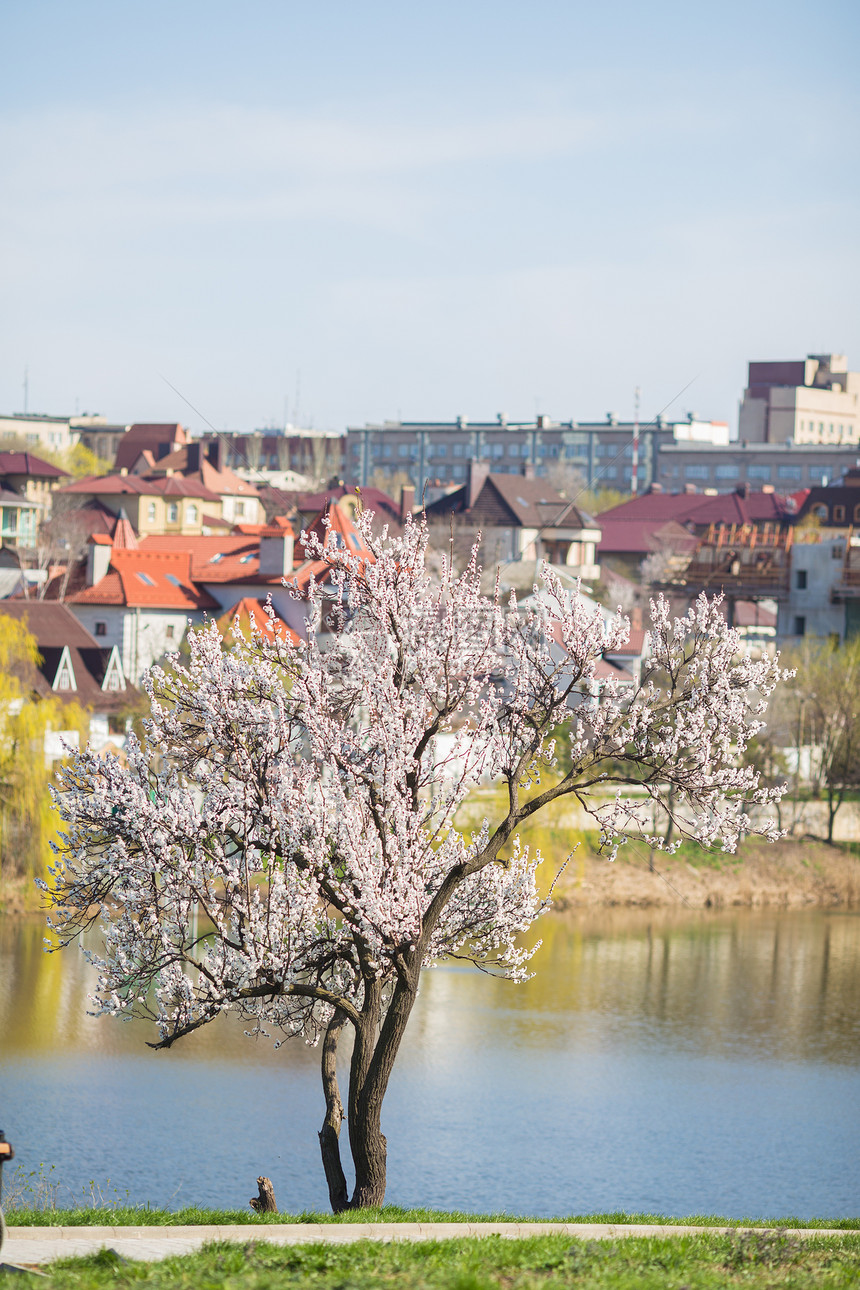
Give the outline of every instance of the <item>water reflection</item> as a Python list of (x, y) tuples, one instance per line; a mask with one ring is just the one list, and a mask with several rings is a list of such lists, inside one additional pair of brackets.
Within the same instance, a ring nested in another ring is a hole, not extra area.
[[(845, 1214), (857, 1212), (860, 1150), (860, 916), (852, 913), (744, 911), (728, 914), (622, 911), (547, 917), (537, 927), (544, 943), (533, 961), (535, 976), (521, 987), (453, 967), (428, 972), (386, 1106), (385, 1126), (391, 1146), (389, 1195), (400, 1202), (547, 1214), (622, 1207), (678, 1212)], [(70, 1184), (110, 1177), (139, 1201), (244, 1205), (258, 1171), (273, 1175), (283, 1208), (325, 1207), (314, 1133), (321, 1115), (316, 1053), (295, 1040), (276, 1053), (266, 1040), (249, 1041), (234, 1018), (203, 1029), (164, 1054), (145, 1049), (150, 1027), (86, 1015), (92, 972), (76, 951), (44, 955), (42, 923), (0, 921), (0, 1124), (18, 1144), (21, 1162), (52, 1161)]]

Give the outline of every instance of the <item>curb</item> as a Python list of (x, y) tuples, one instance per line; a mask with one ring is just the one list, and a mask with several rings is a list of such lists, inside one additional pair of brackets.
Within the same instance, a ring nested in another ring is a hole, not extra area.
[(123, 1258), (153, 1261), (198, 1250), (211, 1241), (260, 1242), (282, 1246), (313, 1244), (348, 1244), (362, 1240), (409, 1242), (498, 1236), (509, 1239), (554, 1235), (583, 1240), (760, 1233), (805, 1239), (842, 1237), (860, 1234), (850, 1229), (809, 1229), (710, 1227), (628, 1224), (508, 1223), (463, 1223), (294, 1224), (152, 1227), (31, 1227), (7, 1228), (2, 1257), (13, 1263), (42, 1264), (60, 1258), (87, 1256), (107, 1247)]

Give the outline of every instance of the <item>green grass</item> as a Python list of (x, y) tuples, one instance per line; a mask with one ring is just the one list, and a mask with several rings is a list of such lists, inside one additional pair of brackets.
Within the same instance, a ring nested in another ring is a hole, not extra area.
[[(281, 1249), (252, 1239), (242, 1244), (213, 1243), (197, 1254), (172, 1257), (156, 1263), (129, 1262), (108, 1251), (83, 1259), (67, 1259), (51, 1264), (44, 1283), (51, 1290), (122, 1290), (140, 1287), (156, 1290), (267, 1290), (285, 1287), (306, 1290), (498, 1290), (541, 1290), (545, 1287), (575, 1287), (579, 1290), (648, 1290), (653, 1287), (693, 1290), (717, 1290), (726, 1287), (837, 1290), (857, 1285), (860, 1274), (860, 1236), (800, 1240), (771, 1232), (722, 1236), (702, 1233), (674, 1238), (627, 1238), (610, 1241), (571, 1241), (570, 1237), (554, 1236), (513, 1241), (498, 1237), (413, 1244), (360, 1242), (344, 1247), (316, 1245)], [(33, 1284), (32, 1279), (11, 1275), (5, 1279), (10, 1288)]]
[(142, 1207), (91, 1207), (72, 1209), (16, 1209), (6, 1213), (7, 1226), (138, 1226), (231, 1225), (264, 1226), (268, 1224), (403, 1222), (525, 1222), (663, 1224), (688, 1225), (697, 1227), (836, 1228), (848, 1231), (860, 1230), (860, 1218), (834, 1219), (818, 1218), (810, 1220), (793, 1217), (773, 1219), (755, 1218), (727, 1218), (714, 1215), (693, 1215), (679, 1218), (653, 1214), (630, 1214), (623, 1211), (547, 1218), (500, 1213), (482, 1214), (424, 1209), (407, 1209), (387, 1204), (381, 1208), (350, 1211), (342, 1214), (316, 1213), (256, 1215), (250, 1209), (237, 1211), (192, 1208), (170, 1211)]

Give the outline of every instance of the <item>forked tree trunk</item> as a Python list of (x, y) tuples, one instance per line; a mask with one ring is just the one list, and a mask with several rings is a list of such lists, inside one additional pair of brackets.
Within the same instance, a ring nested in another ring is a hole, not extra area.
[(322, 1080), (326, 1103), (326, 1115), (319, 1136), (323, 1163), (333, 1212), (382, 1206), (386, 1189), (387, 1143), (381, 1129), (381, 1110), (388, 1082), (416, 996), (415, 987), (399, 981), (383, 1022), (379, 1024), (382, 991), (378, 981), (367, 985), (361, 1023), (357, 1025), (350, 1071), (348, 1106), (349, 1139), (355, 1172), (355, 1190), (350, 1200), (341, 1160), (339, 1137), (343, 1114), (336, 1073), (337, 1044), (347, 1017), (337, 1011), (327, 1029), (322, 1056)]

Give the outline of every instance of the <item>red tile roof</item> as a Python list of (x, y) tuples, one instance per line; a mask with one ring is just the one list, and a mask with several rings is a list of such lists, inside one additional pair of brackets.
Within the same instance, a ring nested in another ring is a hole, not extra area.
[(643, 557), (662, 548), (680, 552), (692, 552), (697, 544), (697, 538), (678, 522), (661, 519), (608, 519), (608, 512), (598, 520), (603, 533), (597, 547), (599, 555), (631, 555)]
[(744, 496), (738, 491), (714, 495), (702, 494), (681, 494), (645, 493), (607, 510), (597, 517), (601, 526), (611, 520), (667, 521), (672, 520), (681, 523), (691, 523), (698, 527), (706, 527), (712, 524), (791, 522), (795, 513), (786, 498), (778, 493), (750, 492)]
[(0, 476), (13, 475), (24, 475), (39, 478), (53, 478), (68, 477), (68, 473), (54, 465), (28, 452), (0, 452)]
[(178, 496), (198, 498), (202, 500), (220, 502), (220, 494), (211, 491), (196, 479), (179, 476), (149, 478), (133, 475), (114, 475), (87, 477), (62, 487), (57, 492), (64, 494), (80, 494), (92, 496), (125, 495), (166, 496)]
[(130, 469), (144, 450), (155, 451), (161, 444), (184, 444), (187, 439), (186, 432), (179, 423), (134, 423), (125, 433), (119, 441), (115, 462), (117, 469), (124, 467)]

